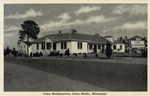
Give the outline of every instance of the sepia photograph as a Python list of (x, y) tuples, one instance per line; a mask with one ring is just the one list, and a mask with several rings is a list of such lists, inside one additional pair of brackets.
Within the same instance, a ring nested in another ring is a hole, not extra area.
[[(4, 4), (4, 40), (3, 52), (4, 56), (4, 87), (4, 92), (40, 92), (44, 91), (53, 92), (72, 92), (80, 91), (89, 92), (94, 91), (99, 92), (105, 92), (110, 91), (114, 92), (118, 91), (123, 92), (148, 92), (148, 70), (147, 66), (148, 50), (148, 4), (124, 3), (123, 4), (117, 3), (91, 3), (93, 4), (76, 3), (38, 4), (32, 4)], [(82, 95), (100, 95), (98, 94), (90, 93), (88, 94), (79, 94)], [(57, 96), (61, 94), (53, 94)]]

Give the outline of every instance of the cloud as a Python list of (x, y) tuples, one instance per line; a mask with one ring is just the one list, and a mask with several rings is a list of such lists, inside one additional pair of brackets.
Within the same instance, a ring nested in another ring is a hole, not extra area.
[(34, 17), (41, 16), (45, 14), (40, 11), (37, 11), (37, 12), (33, 9), (31, 9), (27, 11), (23, 14), (19, 14), (17, 11), (17, 13), (13, 15), (13, 14), (10, 15), (5, 17), (5, 19), (24, 19)]
[(40, 26), (41, 30), (46, 31), (56, 30), (64, 28), (62, 29), (67, 28), (68, 28), (72, 26), (83, 25), (84, 24), (99, 23), (109, 22), (116, 19), (116, 18), (113, 17), (107, 18), (102, 15), (98, 15), (100, 16), (92, 16), (84, 20), (77, 19), (73, 21), (69, 22), (64, 22), (63, 20), (57, 21), (50, 21), (47, 23), (45, 23)]
[(5, 25), (4, 30), (5, 32), (10, 31), (18, 31), (19, 32), (20, 27), (14, 26), (8, 26), (10, 27), (6, 26)]
[(70, 18), (69, 13), (65, 13), (61, 14), (61, 15), (56, 18), (59, 18), (63, 20), (61, 21), (66, 21), (70, 19), (71, 17)]
[(92, 22), (97, 23), (108, 22), (113, 20), (117, 18), (112, 17), (108, 18), (107, 18), (102, 15), (98, 15), (100, 16), (92, 16), (88, 18), (86, 22)]
[(74, 12), (77, 16), (78, 15), (82, 13), (88, 13), (93, 11), (97, 11), (101, 9), (101, 7), (97, 7), (95, 6), (91, 7), (87, 6), (80, 6), (82, 7), (78, 10)]
[(64, 13), (55, 18), (58, 19), (62, 19), (59, 21), (49, 21), (49, 22), (44, 24), (39, 27), (42, 29), (44, 30), (42, 31), (50, 30), (48, 29), (53, 30), (57, 28), (64, 27), (65, 25), (65, 29), (68, 25), (69, 27), (69, 24), (71, 25), (71, 23), (69, 23), (67, 23), (67, 19), (68, 21), (71, 17), (70, 18), (69, 13)]
[(147, 25), (146, 22), (138, 22), (136, 23), (125, 23), (122, 25), (114, 28), (115, 30), (122, 29), (132, 30), (141, 29), (147, 29)]
[(12, 33), (8, 33), (10, 34), (4, 34), (5, 37), (10, 37), (16, 35)]
[(129, 15), (143, 15), (147, 13), (147, 6), (145, 5), (118, 5), (113, 12), (114, 14), (118, 14), (129, 13)]

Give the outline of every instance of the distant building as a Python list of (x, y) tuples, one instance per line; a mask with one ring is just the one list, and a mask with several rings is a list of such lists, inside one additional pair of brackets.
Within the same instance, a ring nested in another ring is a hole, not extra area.
[(114, 42), (114, 37), (109, 35), (110, 36), (105, 36), (104, 38), (111, 42)]
[(132, 40), (141, 41), (143, 38), (139, 36), (133, 36), (135, 37), (131, 37), (130, 40)]
[(141, 50), (146, 48), (147, 46), (147, 42), (146, 38), (143, 38), (139, 36), (135, 36), (131, 38), (130, 39), (130, 46), (129, 46), (131, 50), (137, 53), (141, 53)]
[(146, 47), (145, 44), (146, 46), (145, 42), (142, 37), (138, 36), (133, 36), (135, 37), (130, 38), (130, 44), (131, 42), (130, 47), (132, 48), (136, 48), (140, 49), (141, 48), (145, 48)]
[(120, 53), (125, 53), (125, 44), (118, 41), (114, 41), (112, 47), (113, 52)]
[[(64, 53), (68, 48), (71, 54), (76, 53), (97, 53), (104, 52), (105, 50), (105, 45), (108, 41), (108, 40), (98, 34), (92, 35), (85, 34), (81, 34), (76, 32), (71, 32), (70, 30), (70, 33), (63, 33), (60, 31), (59, 30), (58, 34), (47, 35), (36, 40), (29, 43), (30, 47), (29, 48), (29, 55), (32, 51), (32, 53), (41, 52), (45, 55), (49, 54), (52, 51), (59, 51), (59, 53)], [(27, 54), (27, 42), (22, 42), (20, 46), (20, 50), (22, 50), (22, 52)]]

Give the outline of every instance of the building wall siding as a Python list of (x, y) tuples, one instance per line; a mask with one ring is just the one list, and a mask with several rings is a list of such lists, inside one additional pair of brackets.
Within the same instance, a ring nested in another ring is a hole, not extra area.
[[(125, 53), (125, 44), (113, 44), (112, 47), (113, 52)], [(115, 48), (114, 50), (113, 45), (116, 45), (116, 49)], [(120, 48), (120, 45), (122, 45), (122, 49), (121, 50)], [(120, 49), (119, 52), (117, 49)]]
[[(66, 49), (61, 49), (61, 42), (57, 42), (56, 45), (56, 50), (54, 51), (59, 51), (59, 53), (63, 53), (63, 55), (68, 48), (71, 54), (76, 53), (93, 53), (94, 51), (94, 44), (92, 44), (92, 49), (89, 48), (89, 46), (88, 42), (79, 42), (82, 43), (82, 48), (78, 49), (78, 41), (69, 41), (65, 43), (67, 44), (67, 45)], [(50, 53), (52, 50), (53, 52), (53, 42), (52, 42), (49, 40), (45, 40), (45, 44), (44, 42), (45, 46), (45, 48), (43, 51), (42, 47), (42, 43), (38, 43), (39, 48), (38, 49), (37, 51), (37, 44), (32, 44), (29, 49), (29, 55), (32, 51), (32, 55), (33, 54), (37, 52), (40, 53), (41, 52), (45, 55), (51, 54)], [(100, 54), (102, 50), (102, 45), (100, 44), (96, 44), (97, 46), (97, 53)], [(49, 49), (47, 49), (47, 43), (51, 43), (51, 48)], [(27, 47), (25, 43), (25, 47), (24, 53), (25, 51), (27, 54), (27, 48), (26, 47)], [(100, 49), (98, 49), (98, 45), (100, 45)], [(105, 47), (106, 47), (105, 45), (104, 49), (105, 51)], [(121, 51), (122, 53), (123, 48)]]
[(82, 49), (78, 49), (78, 42), (74, 41), (71, 41), (71, 53), (87, 53), (87, 42), (82, 42)]

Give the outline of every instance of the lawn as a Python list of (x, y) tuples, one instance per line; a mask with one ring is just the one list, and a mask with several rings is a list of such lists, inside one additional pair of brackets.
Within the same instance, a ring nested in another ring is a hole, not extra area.
[(4, 82), (5, 80), (4, 86), (5, 84), (4, 90), (8, 92), (11, 91), (86, 91), (97, 91), (101, 90), (102, 91), (106, 89), (104, 89), (94, 85), (83, 82), (78, 81), (68, 78), (54, 74), (43, 71), (28, 67), (29, 66), (16, 65), (18, 64), (10, 63), (5, 61), (5, 75)]
[(147, 89), (147, 64), (143, 64), (143, 62), (138, 62), (138, 64), (136, 64), (137, 61), (135, 60), (136, 58), (133, 60), (131, 58), (132, 63), (130, 65), (130, 59), (123, 60), (125, 61), (129, 61), (127, 62), (121, 62), (122, 60), (118, 59), (119, 60), (115, 59), (119, 62), (110, 62), (115, 60), (114, 59), (107, 60), (107, 59), (102, 60), (94, 59), (76, 59), (56, 58), (58, 59), (53, 58), (49, 59), (43, 58), (37, 58), (39, 59), (33, 58), (16, 58), (14, 57), (10, 58), (6, 57), (4, 60), (13, 64), (14, 63), (16, 64), (25, 66), (49, 73), (51, 73), (65, 77), (70, 78), (74, 80), (83, 82), (97, 86), (101, 88), (107, 89), (109, 91), (146, 91)]

